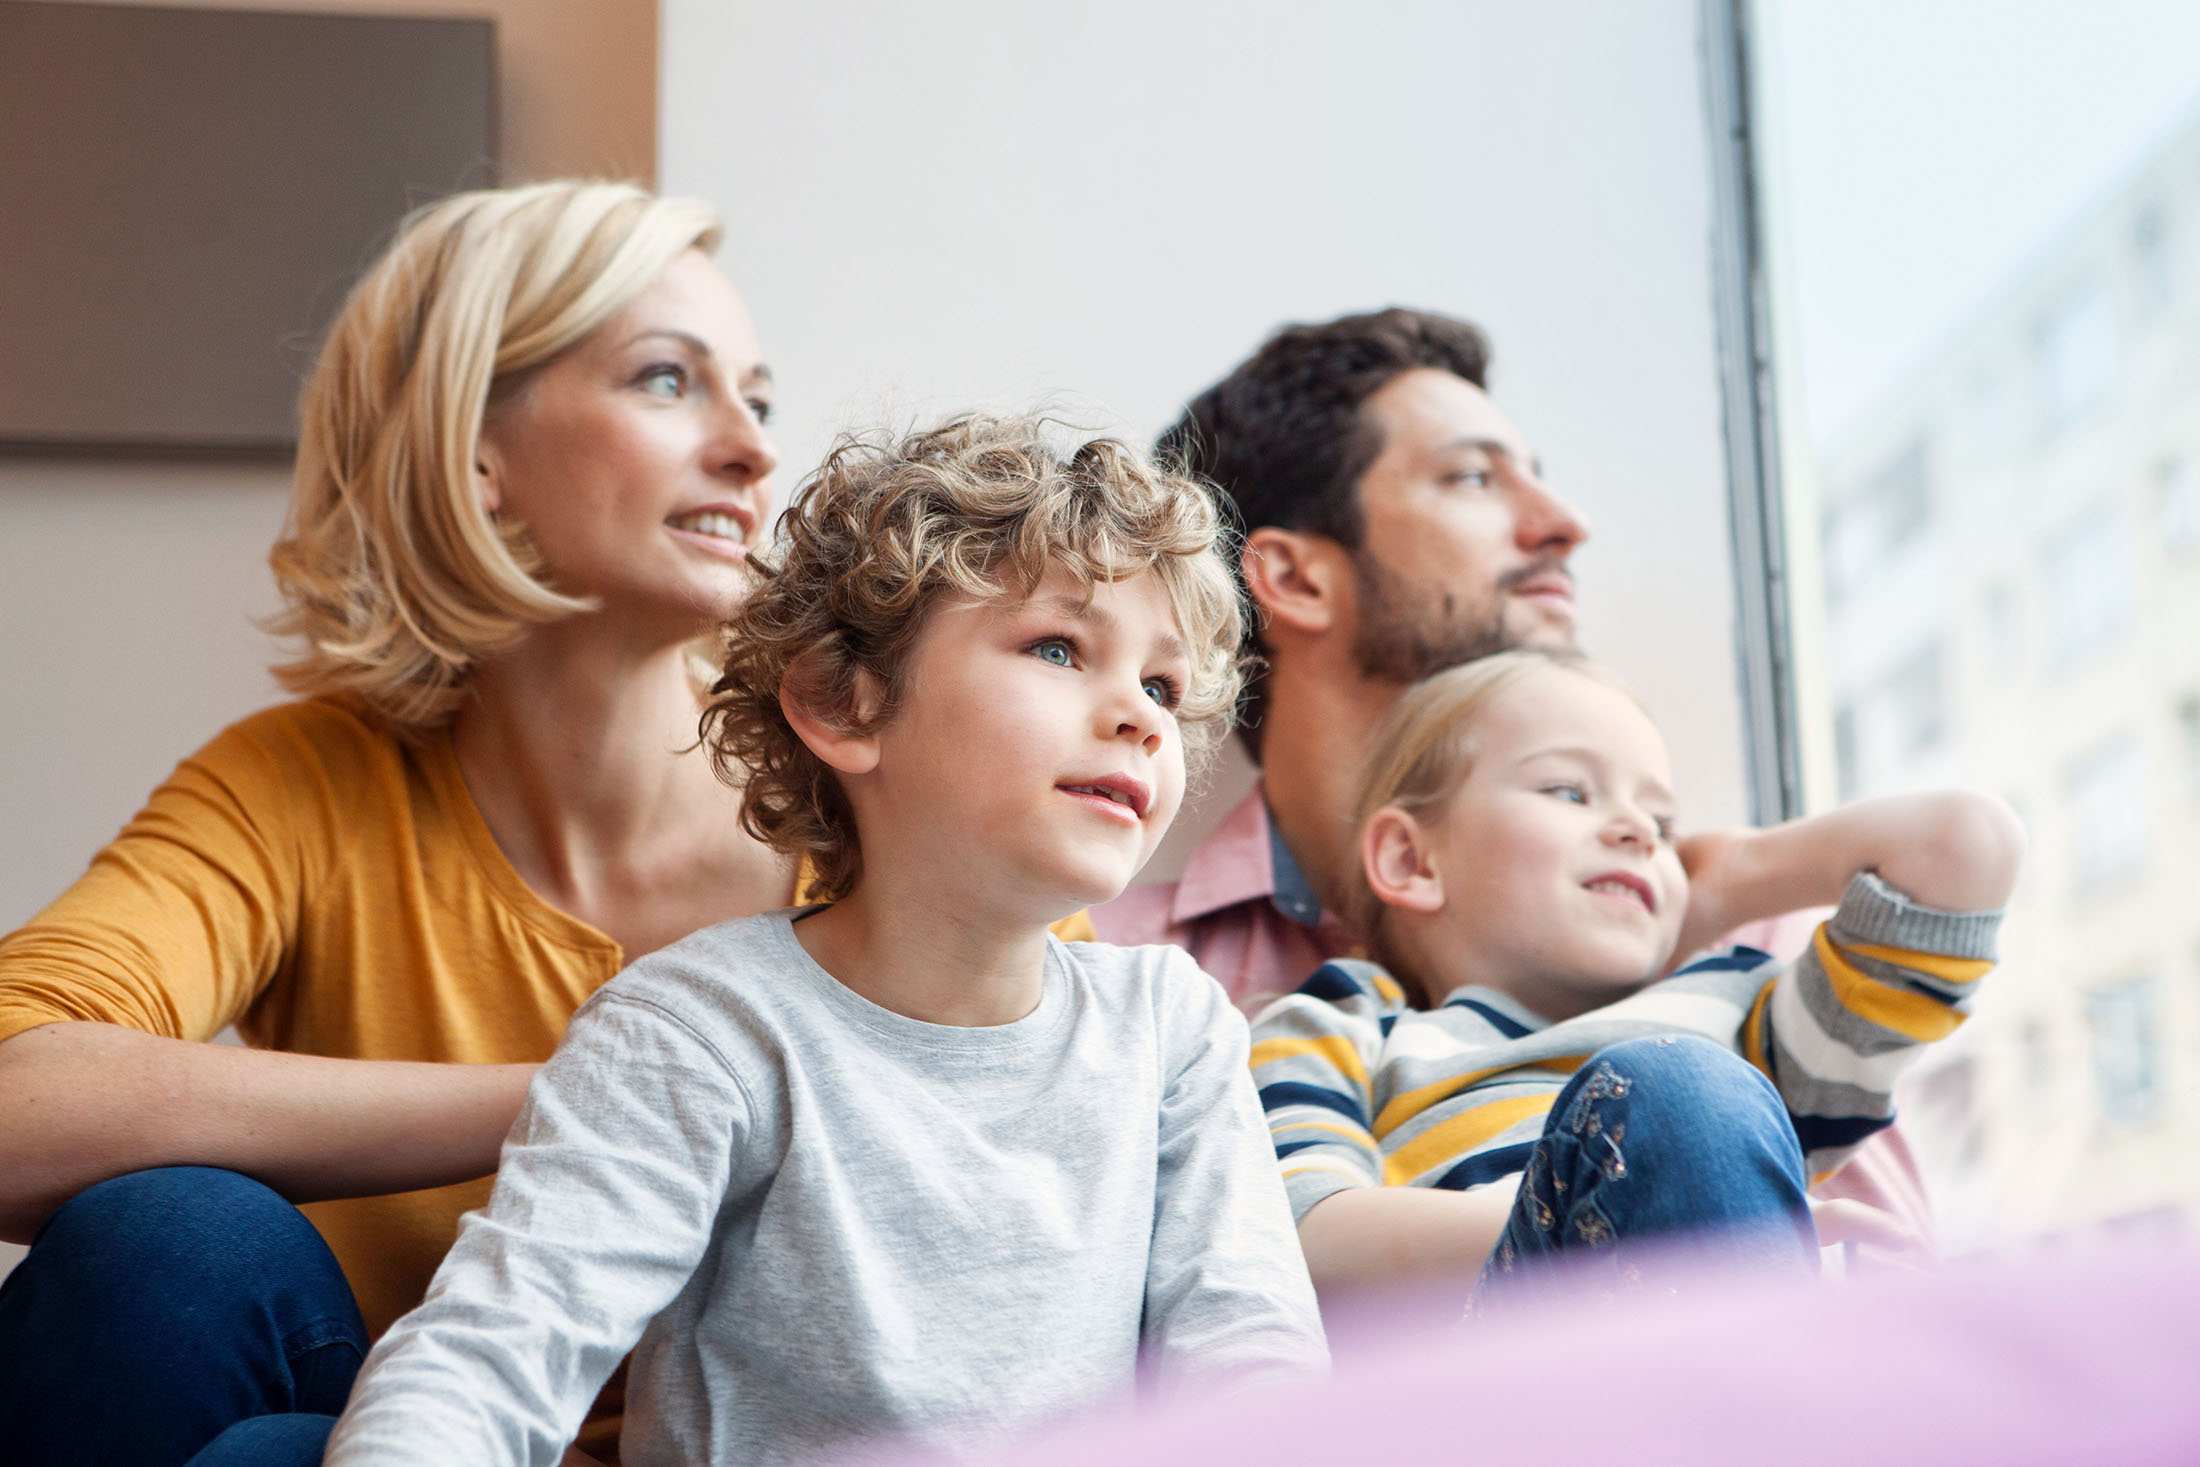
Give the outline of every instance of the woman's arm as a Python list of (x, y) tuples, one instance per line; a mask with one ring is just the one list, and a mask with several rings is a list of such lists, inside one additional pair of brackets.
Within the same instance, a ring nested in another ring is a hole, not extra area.
[(0, 1042), (0, 1239), (27, 1243), (50, 1213), (85, 1187), (137, 1169), (186, 1164), (223, 1167), (257, 1178), (294, 1202), (385, 1193), (447, 1184), (487, 1174), (520, 1107), (534, 1065), (453, 1065), (335, 1059), (157, 1037), (109, 1023), (67, 1022), (32, 1028)]
[(1682, 840), (1680, 849), (1691, 878), (1690, 904), (1675, 955), (1683, 958), (1741, 924), (1839, 901), (1851, 877), (1868, 869), (1920, 906), (1949, 912), (1997, 909), (2007, 903), (2026, 846), (2023, 827), (2003, 800), (1980, 792), (1955, 790), (1878, 798), (1766, 829), (1705, 832)]

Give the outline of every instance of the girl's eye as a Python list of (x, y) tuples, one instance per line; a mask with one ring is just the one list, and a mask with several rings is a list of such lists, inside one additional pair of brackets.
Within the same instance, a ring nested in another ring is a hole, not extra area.
[(1034, 644), (1030, 651), (1041, 660), (1060, 667), (1073, 667), (1075, 660), (1073, 650), (1068, 642), (1059, 638), (1049, 638)]
[(1149, 678), (1142, 684), (1142, 689), (1152, 700), (1165, 709), (1174, 710), (1182, 702), (1182, 690), (1174, 678), (1162, 676)]
[(646, 393), (663, 398), (677, 398), (685, 394), (687, 375), (684, 368), (676, 364), (658, 364), (645, 369), (636, 380), (639, 387)]
[(1676, 821), (1670, 817), (1659, 817), (1656, 821), (1656, 827), (1658, 838), (1661, 842), (1669, 844), (1673, 842), (1676, 832)]

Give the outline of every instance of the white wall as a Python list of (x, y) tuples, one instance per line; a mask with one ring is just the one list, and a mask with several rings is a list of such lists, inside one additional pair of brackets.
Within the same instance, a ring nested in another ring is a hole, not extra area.
[(1710, 281), (1708, 151), (1694, 0), (1429, 0), (1352, 8), (1297, 0), (1123, 0), (1101, 8), (967, 0), (951, 6), (663, 0), (659, 158), (664, 187), (711, 198), (730, 218), (728, 262), (753, 307), (780, 384), (778, 437), (793, 469), (815, 460), (832, 429), (879, 417), (1055, 395), (1144, 439), (1279, 323), (1398, 303), (1445, 309), (1484, 323), (1497, 343), (1493, 392), (1542, 450), (1551, 482), (1589, 513), (1596, 537), (1579, 558), (1585, 645), (1637, 681), (1673, 739), (1687, 811), (1695, 821), (1738, 821), (1745, 809)]
[[(29, 460), (0, 457), (0, 933), (17, 926), (68, 884), (179, 758), (227, 723), (279, 696), (264, 671), (271, 649), (248, 620), (275, 604), (264, 556), (280, 525), (289, 474), (285, 465)], [(577, 173), (654, 176), (656, 0), (222, 0), (231, 8), (486, 15), (498, 20), (501, 143), (508, 180)], [(20, 1251), (0, 1243), (0, 1275)]]

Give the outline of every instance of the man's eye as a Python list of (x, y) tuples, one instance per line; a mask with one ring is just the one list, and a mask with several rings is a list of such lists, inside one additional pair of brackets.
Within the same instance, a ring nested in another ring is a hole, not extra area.
[(1040, 659), (1056, 666), (1069, 667), (1074, 665), (1074, 653), (1069, 643), (1060, 638), (1049, 638), (1034, 644), (1030, 651)]
[(1459, 486), (1479, 488), (1488, 487), (1495, 482), (1495, 476), (1490, 470), (1477, 468), (1457, 471), (1448, 477), (1448, 482)]

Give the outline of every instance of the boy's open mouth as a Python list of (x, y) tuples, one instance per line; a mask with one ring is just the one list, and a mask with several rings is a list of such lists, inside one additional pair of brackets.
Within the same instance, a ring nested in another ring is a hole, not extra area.
[(1126, 775), (1111, 775), (1083, 781), (1064, 781), (1056, 786), (1063, 792), (1107, 803), (1125, 809), (1135, 819), (1142, 819), (1150, 804), (1150, 791), (1144, 782)]

